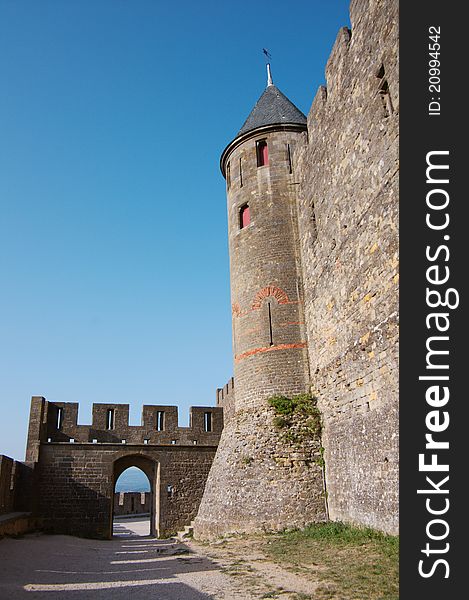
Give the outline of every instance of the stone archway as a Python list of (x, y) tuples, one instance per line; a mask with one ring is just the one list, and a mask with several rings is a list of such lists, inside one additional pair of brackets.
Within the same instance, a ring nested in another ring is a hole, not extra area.
[[(50, 403), (40, 396), (32, 400), (27, 460), (37, 463), (34, 478), (35, 510), (42, 520), (44, 529), (53, 533), (108, 539), (112, 537), (114, 491), (117, 478), (128, 467), (134, 466), (142, 470), (149, 479), (152, 497), (151, 514), (151, 535), (166, 536), (173, 535), (194, 519), (198, 510), (223, 426), (223, 409), (219, 407), (195, 407), (191, 409), (191, 427), (178, 427), (177, 408), (168, 406), (144, 406), (142, 413), (142, 426), (128, 426), (129, 405), (113, 404), (93, 404), (93, 425), (77, 425), (78, 404), (72, 403)], [(207, 413), (214, 417), (207, 420)], [(163, 428), (159, 429), (162, 416)]]
[[(157, 461), (147, 456), (139, 454), (131, 454), (116, 459), (113, 463), (113, 472), (111, 498), (114, 498), (114, 492), (117, 480), (122, 473), (130, 467), (137, 467), (146, 475), (150, 483), (150, 536), (158, 537), (160, 528), (160, 463)], [(113, 502), (111, 502), (111, 512), (110, 516), (111, 532), (113, 523), (114, 507)]]

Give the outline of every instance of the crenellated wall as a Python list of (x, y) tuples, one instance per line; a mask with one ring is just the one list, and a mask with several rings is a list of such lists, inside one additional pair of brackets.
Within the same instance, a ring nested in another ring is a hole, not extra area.
[[(36, 513), (41, 517), (45, 531), (93, 537), (109, 538), (112, 534), (112, 517), (115, 483), (122, 472), (133, 465), (143, 470), (151, 483), (150, 518), (152, 533), (162, 536), (170, 535), (188, 524), (196, 515), (223, 426), (223, 409), (215, 407), (192, 407), (190, 427), (178, 427), (177, 407), (161, 406), (143, 406), (142, 426), (128, 426), (129, 405), (115, 404), (93, 404), (93, 425), (77, 425), (78, 404), (72, 403), (52, 403), (41, 397), (32, 397), (27, 456), (35, 463), (35, 481)], [(107, 413), (114, 410), (111, 422)], [(158, 418), (158, 413), (164, 413), (162, 420)], [(210, 415), (209, 424), (205, 415)]]
[[(331, 518), (397, 533), (398, 527), (398, 143), (399, 137), (398, 0), (351, 0), (351, 29), (340, 29), (325, 70), (327, 85), (319, 88), (304, 126), (272, 126), (243, 134), (228, 146), (223, 158), (231, 163), (228, 191), (235, 377), (217, 392), (217, 407), (191, 407), (190, 427), (179, 427), (176, 406), (143, 406), (141, 425), (129, 426), (129, 404), (94, 404), (91, 425), (77, 424), (78, 403), (52, 403), (39, 396), (32, 399), (25, 464), (0, 456), (0, 511), (31, 510), (42, 517), (47, 531), (97, 537), (111, 537), (115, 481), (126, 468), (136, 465), (146, 473), (151, 485), (149, 504), (152, 532), (165, 536), (185, 526), (198, 514), (194, 532), (204, 538), (233, 531), (281, 529)], [(322, 438), (317, 432), (306, 447), (285, 441), (266, 397), (280, 393), (291, 396), (309, 388), (317, 398), (322, 417)], [(255, 161), (257, 137), (267, 140), (269, 163), (260, 165)], [(248, 205), (252, 222), (241, 228), (240, 211)], [(219, 447), (224, 415), (227, 424)]]
[(298, 149), (294, 158), (300, 183), (298, 211), (305, 296), (305, 316), (313, 394), (317, 395), (324, 422), (323, 441), (325, 455), (329, 513), (332, 518), (361, 524), (396, 533), (398, 526), (398, 143), (399, 84), (398, 63), (398, 3), (393, 0), (356, 0), (351, 3), (352, 32), (346, 28), (340, 30), (326, 67), (327, 88), (319, 88), (308, 117), (308, 135), (303, 147)]
[[(35, 460), (39, 443), (68, 443), (72, 440), (76, 443), (115, 443), (161, 445), (217, 445), (223, 426), (223, 411), (215, 407), (190, 407), (190, 427), (179, 427), (178, 422), (178, 410), (177, 406), (155, 405), (144, 405), (142, 412), (142, 424), (137, 426), (129, 426), (129, 404), (92, 404), (92, 425), (77, 425), (78, 403), (49, 402), (41, 397), (32, 397), (30, 420), (26, 460)], [(206, 413), (211, 415), (211, 431), (206, 431)], [(108, 411), (113, 411), (112, 420), (112, 427), (108, 427)], [(159, 431), (158, 413), (163, 413), (162, 429)]]
[[(269, 137), (262, 128), (252, 132), (250, 139), (236, 138), (222, 155), (222, 166), (232, 163), (227, 184), (236, 397), (235, 411), (224, 430), (195, 525), (195, 535), (206, 538), (222, 533), (297, 526), (326, 518), (323, 501), (326, 497), (328, 517), (396, 533), (398, 528), (398, 209), (398, 2), (394, 0), (354, 0), (351, 5), (352, 30), (341, 28), (326, 66), (327, 87), (320, 86), (307, 119), (307, 130), (299, 129), (292, 138), (282, 132)], [(323, 425), (321, 440), (317, 439), (308, 461), (296, 450), (281, 444), (264, 399), (273, 393), (289, 395), (303, 391), (305, 384), (317, 398)], [(269, 150), (269, 165), (261, 168), (254, 159), (256, 137), (265, 137)], [(247, 201), (251, 211), (251, 223), (240, 230), (238, 214)], [(318, 468), (304, 468), (306, 464), (318, 465), (322, 445), (324, 449), (326, 495)], [(262, 305), (266, 297), (274, 297), (272, 312)], [(293, 163), (288, 165), (287, 143), (293, 151)], [(230, 406), (229, 396), (221, 401)]]
[(223, 408), (223, 419), (225, 424), (234, 416), (235, 408), (235, 398), (234, 377), (231, 377), (229, 381), (225, 385), (223, 388), (217, 388), (216, 393), (216, 406)]
[(114, 494), (114, 516), (128, 516), (135, 515), (150, 514), (151, 508), (151, 494), (148, 492), (118, 492)]

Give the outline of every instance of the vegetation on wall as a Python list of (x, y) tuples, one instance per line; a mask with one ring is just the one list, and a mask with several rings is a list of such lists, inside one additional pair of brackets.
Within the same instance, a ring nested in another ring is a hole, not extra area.
[(283, 440), (294, 444), (303, 447), (312, 441), (317, 441), (321, 435), (321, 415), (317, 405), (317, 398), (309, 394), (302, 394), (289, 398), (285, 396), (277, 395), (268, 398), (268, 403), (275, 410), (275, 415), (273, 421), (274, 426), (281, 432), (281, 436)]

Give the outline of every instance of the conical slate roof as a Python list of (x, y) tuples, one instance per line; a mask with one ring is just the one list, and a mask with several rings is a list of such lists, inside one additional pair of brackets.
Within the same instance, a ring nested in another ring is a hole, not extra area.
[(293, 124), (306, 125), (307, 118), (274, 84), (269, 84), (262, 94), (236, 137), (258, 128), (270, 125), (285, 124)]

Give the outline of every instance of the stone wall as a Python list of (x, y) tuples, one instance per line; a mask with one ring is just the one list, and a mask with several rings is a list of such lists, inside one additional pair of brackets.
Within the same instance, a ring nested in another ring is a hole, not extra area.
[(0, 455), (0, 514), (8, 513), (13, 511), (14, 499), (13, 491), (11, 486), (12, 480), (12, 473), (14, 462), (14, 460), (4, 455)]
[[(279, 126), (271, 131), (257, 130), (241, 138), (224, 160), (230, 163), (230, 181), (227, 185), (227, 199), (234, 364), (234, 376), (236, 388), (235, 401), (236, 411), (248, 408), (257, 408), (269, 396), (282, 393), (287, 395), (306, 392), (309, 377), (302, 303), (303, 299), (296, 213), (297, 193), (295, 175), (290, 172), (290, 158), (305, 128), (299, 125), (291, 128)], [(258, 167), (255, 143), (264, 139), (268, 148), (268, 165)], [(250, 225), (240, 228), (240, 209), (247, 203), (250, 211)]]
[(262, 404), (257, 410), (238, 411), (228, 423), (224, 431), (207, 484), (201, 507), (195, 521), (194, 533), (197, 538), (211, 538), (231, 532), (274, 531), (289, 527), (303, 527), (313, 521), (322, 521), (326, 519), (321, 463), (321, 445), (319, 437), (312, 439), (309, 444), (300, 446), (283, 441), (282, 432), (273, 425), (273, 411)]
[[(309, 373), (303, 312), (303, 291), (301, 278), (297, 220), (297, 185), (290, 159), (296, 144), (301, 142), (306, 125), (281, 124), (254, 130), (234, 139), (222, 157), (222, 171), (230, 164), (227, 191), (235, 385), (234, 412), (226, 422), (198, 515), (194, 525), (194, 534), (200, 538), (209, 538), (220, 534), (300, 527), (310, 522), (324, 520), (326, 515), (321, 463), (321, 440), (318, 434), (306, 445), (290, 443), (274, 423), (274, 412), (268, 403), (268, 398), (275, 395), (291, 396), (307, 392), (309, 385)], [(258, 165), (255, 146), (261, 139), (268, 145), (268, 164)], [(241, 228), (240, 211), (248, 203), (251, 223)], [(234, 411), (228, 394), (226, 404)]]
[(301, 184), (298, 210), (305, 293), (305, 315), (313, 393), (317, 394), (324, 421), (324, 440), (329, 510), (331, 518), (357, 523), (396, 533), (398, 526), (398, 161), (399, 80), (398, 75), (398, 3), (393, 0), (358, 0), (351, 3), (352, 32), (345, 28), (340, 31), (326, 67), (327, 89), (319, 88), (308, 117), (308, 137), (294, 157)]
[[(150, 510), (155, 527), (162, 536), (175, 532), (195, 518), (207, 483), (195, 530), (202, 535), (297, 526), (326, 518), (325, 495), (330, 517), (395, 533), (398, 526), (398, 391), (397, 379), (398, 303), (398, 5), (396, 0), (353, 0), (351, 6), (352, 32), (344, 28), (339, 33), (326, 68), (327, 87), (319, 89), (309, 114), (307, 130), (279, 128), (250, 134), (232, 147), (228, 200), (236, 393), (232, 382), (216, 393), (218, 408), (191, 408), (191, 427), (179, 427), (175, 406), (144, 406), (141, 426), (128, 426), (129, 405), (94, 405), (92, 425), (77, 425), (78, 404), (48, 402), (39, 396), (32, 399), (26, 464), (17, 463), (13, 479), (26, 492), (12, 494), (10, 460), (0, 460), (0, 498), (2, 512), (18, 506), (19, 498), (42, 516), (48, 531), (109, 538), (116, 478), (128, 466), (138, 466), (147, 474), (152, 486)], [(311, 386), (322, 411), (326, 496), (324, 492), (321, 439), (317, 436), (304, 448), (285, 441), (273, 423), (274, 415), (265, 398), (278, 392), (290, 396)], [(257, 133), (269, 144), (269, 165), (258, 168), (254, 160)], [(248, 201), (252, 225), (239, 230), (240, 207)], [(228, 418), (210, 477), (210, 470), (223, 426), (222, 406)], [(31, 504), (33, 482), (37, 507)], [(206, 413), (210, 414), (211, 426), (208, 431)], [(164, 427), (158, 425), (163, 411)]]
[(0, 455), (0, 539), (4, 536), (19, 536), (41, 527), (41, 521), (32, 514), (34, 507), (33, 468), (26, 464), (14, 460), (4, 455)]
[(4, 514), (12, 512), (28, 512), (33, 510), (33, 469), (28, 465), (14, 460), (6, 456), (0, 454), (0, 514)]
[[(150, 519), (152, 533), (166, 536), (181, 529), (193, 520), (197, 512), (222, 429), (223, 423), (222, 409), (214, 407), (195, 407), (191, 409), (191, 427), (178, 427), (176, 407), (144, 406), (141, 426), (128, 426), (128, 405), (93, 405), (93, 425), (77, 425), (78, 404), (50, 403), (41, 397), (34, 397), (32, 403), (28, 450), (28, 456), (36, 455), (35, 482), (36, 514), (40, 516), (46, 531), (91, 537), (109, 538), (112, 534), (112, 514), (115, 484), (121, 473), (129, 467), (135, 466), (143, 470), (151, 484)], [(165, 412), (162, 429), (158, 431), (157, 412)], [(108, 410), (114, 410), (113, 427), (109, 428)], [(209, 428), (205, 416), (208, 412), (211, 416)]]
[(36, 476), (33, 463), (28, 463), (15, 461), (14, 466), (14, 509), (17, 511), (35, 512), (37, 503), (37, 498), (34, 492), (35, 488)]
[(217, 388), (216, 393), (216, 406), (223, 408), (223, 420), (225, 425), (233, 417), (235, 410), (235, 400), (234, 377), (231, 377), (227, 384), (222, 388)]
[(151, 494), (148, 492), (116, 492), (114, 495), (114, 516), (138, 515), (141, 514), (149, 514), (151, 510)]
[(24, 535), (24, 534), (39, 530), (41, 529), (41, 520), (27, 513), (21, 512), (9, 513), (11, 514), (0, 515), (0, 539), (5, 536), (11, 536), (15, 537)]
[[(397, 362), (398, 274), (398, 3), (394, 0), (354, 0), (351, 5), (352, 30), (340, 30), (326, 67), (327, 88), (320, 87), (308, 116), (307, 131), (260, 130), (232, 142), (222, 156), (222, 171), (229, 171), (227, 184), (235, 380), (235, 413), (225, 427), (195, 526), (195, 534), (201, 538), (222, 533), (297, 526), (325, 518), (318, 460), (320, 439), (306, 461), (297, 448), (280, 444), (265, 398), (272, 394), (291, 395), (305, 390), (305, 381), (318, 400), (322, 416), (328, 513), (331, 518), (369, 526), (396, 534), (398, 523), (398, 366)], [(269, 148), (269, 166), (259, 169), (254, 159), (256, 139), (265, 138)], [(248, 201), (252, 223), (244, 229), (239, 228), (239, 210)], [(267, 303), (272, 313), (269, 345)], [(293, 164), (289, 170), (287, 147), (293, 152)]]
[(51, 444), (42, 445), (38, 466), (38, 492), (39, 501), (38, 514), (42, 517), (45, 531), (90, 537), (110, 538), (111, 534), (114, 488), (118, 475), (113, 466), (122, 459), (126, 459), (125, 467), (136, 466), (143, 469), (151, 481), (153, 497), (153, 511), (156, 522), (156, 533), (164, 537), (181, 529), (193, 520), (197, 512), (215, 451), (207, 447), (176, 447), (169, 450), (163, 447), (147, 447), (122, 448), (111, 444), (99, 447), (89, 444)]
[[(217, 445), (223, 426), (223, 410), (212, 407), (190, 407), (190, 427), (179, 427), (178, 422), (178, 410), (177, 406), (155, 405), (143, 405), (141, 425), (129, 426), (129, 404), (92, 404), (92, 425), (77, 425), (79, 403), (48, 402), (43, 397), (33, 397), (31, 407), (27, 452), (27, 460), (37, 461), (38, 449), (40, 444), (45, 442), (104, 443), (175, 445)], [(205, 414), (210, 414), (210, 429), (206, 429)]]

